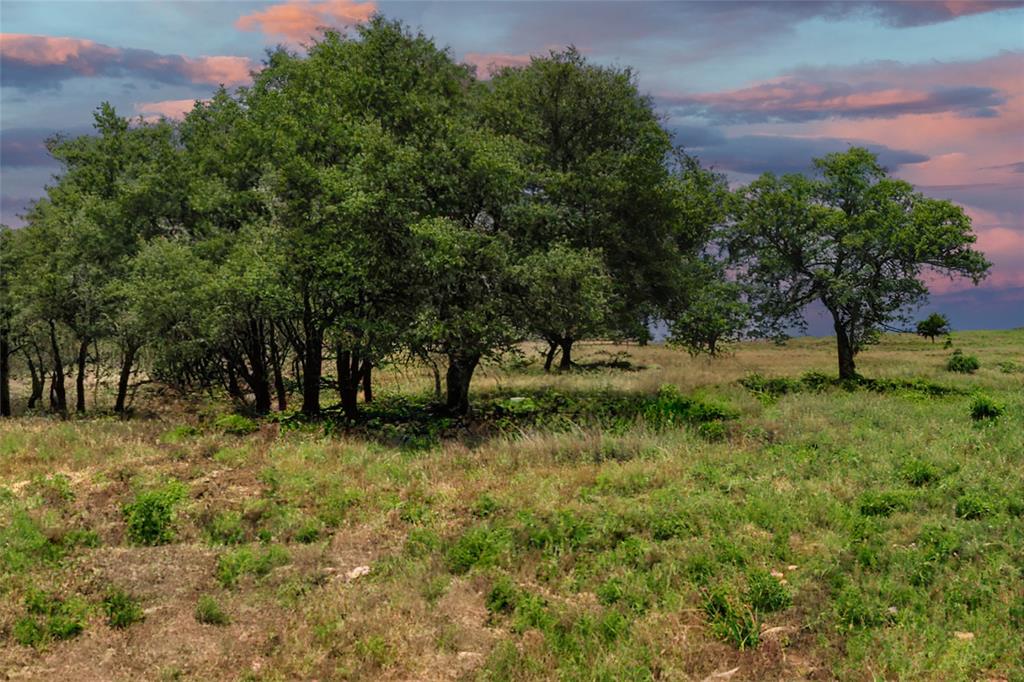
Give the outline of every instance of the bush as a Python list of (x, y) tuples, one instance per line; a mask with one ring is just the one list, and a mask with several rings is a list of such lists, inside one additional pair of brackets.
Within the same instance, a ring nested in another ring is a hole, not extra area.
[(452, 573), (461, 574), (465, 573), (475, 566), (486, 567), (496, 565), (511, 547), (511, 538), (506, 529), (492, 529), (485, 526), (478, 526), (469, 530), (456, 541), (447, 552), (446, 559), (447, 566)]
[(240, 513), (235, 511), (227, 511), (214, 516), (205, 530), (209, 541), (213, 544), (232, 545), (245, 543), (246, 539), (246, 533)]
[(909, 484), (915, 487), (921, 487), (937, 481), (940, 477), (940, 473), (936, 467), (931, 463), (916, 459), (906, 462), (900, 470), (901, 478)]
[(897, 511), (905, 511), (908, 507), (903, 495), (895, 492), (873, 492), (869, 491), (861, 495), (858, 502), (858, 507), (861, 514), (865, 516), (888, 516)]
[(970, 413), (973, 420), (978, 421), (999, 418), (1005, 411), (1005, 407), (987, 396), (979, 394), (973, 398), (970, 408)]
[(267, 575), (276, 567), (287, 563), (289, 559), (288, 553), (283, 547), (272, 545), (257, 551), (247, 548), (243, 548), (222, 554), (218, 559), (216, 571), (216, 576), (221, 585), (225, 587), (234, 587), (244, 575), (252, 575), (256, 577), (263, 577)]
[(15, 641), (24, 646), (38, 647), (50, 641), (69, 639), (83, 632), (89, 605), (79, 598), (62, 599), (56, 596), (40, 590), (30, 589), (25, 598), (26, 615), (15, 622), (12, 632)]
[(187, 495), (187, 488), (179, 481), (171, 481), (162, 487), (137, 494), (134, 500), (123, 507), (123, 512), (127, 525), (128, 538), (133, 542), (142, 545), (158, 545), (170, 542), (174, 537), (173, 523), (176, 515), (175, 508)]
[(748, 588), (747, 597), (754, 610), (760, 613), (770, 613), (788, 608), (792, 603), (792, 598), (786, 587), (775, 577), (766, 571), (760, 570), (748, 573)]
[(197, 622), (204, 624), (222, 626), (230, 623), (230, 618), (218, 603), (215, 598), (209, 595), (202, 595), (199, 599), (195, 611), (195, 618)]
[(235, 414), (227, 414), (219, 417), (215, 420), (214, 425), (222, 430), (226, 433), (236, 435), (246, 435), (254, 432), (258, 430), (258, 424), (253, 420), (243, 416)]
[(122, 629), (141, 621), (145, 618), (139, 602), (120, 589), (114, 589), (107, 594), (102, 603), (103, 609), (107, 616), (108, 625), (114, 628)]
[(964, 355), (961, 350), (957, 349), (953, 353), (948, 360), (946, 367), (948, 371), (962, 373), (972, 373), (980, 368), (980, 364), (976, 356)]
[(713, 633), (720, 638), (730, 642), (739, 649), (756, 648), (759, 641), (759, 625), (751, 609), (738, 601), (726, 586), (720, 585), (705, 594), (703, 609), (710, 622)]
[(503, 576), (496, 581), (488, 595), (485, 602), (487, 610), (493, 614), (500, 613), (512, 613), (517, 605), (519, 598), (519, 592), (515, 585), (508, 577)]
[(989, 497), (979, 492), (970, 492), (962, 495), (957, 499), (956, 503), (955, 512), (957, 516), (966, 520), (971, 520), (978, 519), (993, 515), (995, 513), (997, 506)]

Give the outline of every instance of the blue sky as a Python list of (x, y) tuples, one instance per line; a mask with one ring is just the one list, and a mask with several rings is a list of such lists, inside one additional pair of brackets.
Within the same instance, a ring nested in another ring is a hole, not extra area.
[(216, 2), (164, 0), (126, 2), (0, 1), (2, 64), (0, 96), (2, 221), (12, 225), (57, 169), (46, 157), (41, 142), (53, 132), (86, 133), (95, 107), (107, 99), (123, 114), (177, 116), (195, 99), (208, 97), (217, 84), (243, 85), (268, 48), (282, 42), (296, 47), (319, 25), (350, 25), (377, 11), (422, 30), (485, 75), (489, 64), (522, 64), (531, 55), (572, 43), (597, 62), (632, 66), (682, 144), (741, 184), (764, 171), (806, 170), (811, 157), (858, 143), (874, 148), (893, 172), (932, 194), (964, 204), (975, 222), (979, 246), (995, 264), (991, 277), (977, 289), (963, 282), (933, 281), (931, 307), (948, 312), (959, 328), (1024, 326), (1024, 8), (1021, 2), (950, 0), (931, 2), (703, 2), (699, 3), (575, 2), (355, 2), (351, 0), (304, 0)]

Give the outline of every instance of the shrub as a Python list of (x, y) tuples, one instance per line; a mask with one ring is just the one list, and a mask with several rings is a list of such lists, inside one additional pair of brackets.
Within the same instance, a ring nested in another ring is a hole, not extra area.
[(759, 641), (759, 625), (751, 609), (738, 601), (729, 589), (720, 584), (705, 594), (703, 609), (710, 622), (712, 631), (715, 635), (731, 643), (739, 649), (756, 648)]
[(25, 598), (26, 615), (15, 622), (12, 632), (15, 641), (24, 646), (38, 647), (52, 640), (70, 639), (83, 631), (89, 606), (79, 598), (62, 599), (56, 596), (40, 590), (30, 589)]
[(995, 419), (1002, 415), (1005, 411), (1006, 407), (987, 396), (979, 394), (973, 398), (970, 408), (970, 413), (973, 420), (977, 421)]
[(748, 588), (747, 597), (754, 610), (760, 613), (770, 613), (788, 608), (792, 603), (792, 598), (786, 587), (775, 577), (766, 571), (759, 570), (748, 573)]
[(177, 426), (163, 433), (159, 440), (168, 444), (177, 444), (195, 436), (199, 433), (198, 429), (194, 426), (185, 424)]
[(243, 416), (235, 414), (227, 414), (219, 417), (215, 420), (214, 425), (226, 433), (236, 435), (246, 435), (254, 432), (258, 430), (258, 424), (253, 420)]
[(107, 594), (102, 603), (103, 609), (107, 616), (108, 625), (114, 628), (123, 629), (134, 623), (142, 621), (145, 617), (138, 601), (120, 589), (114, 589)]
[(897, 511), (905, 511), (908, 507), (907, 503), (902, 494), (894, 492), (878, 492), (870, 491), (861, 495), (858, 502), (858, 507), (861, 514), (865, 516), (888, 516)]
[(205, 530), (209, 541), (213, 544), (231, 545), (244, 543), (246, 539), (246, 533), (240, 512), (234, 511), (227, 511), (214, 516)]
[(514, 583), (507, 576), (501, 576), (494, 584), (491, 590), (488, 594), (485, 602), (487, 610), (493, 614), (500, 613), (513, 613), (519, 598), (519, 593)]
[(901, 478), (909, 484), (916, 487), (921, 487), (935, 482), (940, 478), (940, 474), (937, 468), (932, 464), (922, 460), (915, 459), (907, 462), (902, 466), (900, 472)]
[(156, 545), (168, 543), (174, 538), (173, 523), (176, 515), (175, 508), (187, 495), (187, 488), (179, 481), (171, 481), (162, 487), (137, 494), (134, 500), (123, 507), (123, 512), (127, 525), (128, 538), (133, 542), (142, 545)]
[(224, 611), (215, 598), (209, 595), (202, 595), (198, 600), (194, 615), (197, 622), (204, 624), (222, 626), (230, 623), (230, 616)]
[(839, 622), (847, 627), (852, 628), (874, 627), (884, 622), (880, 608), (858, 589), (853, 586), (847, 586), (840, 591), (835, 600), (835, 609)]
[(996, 510), (996, 506), (991, 499), (982, 493), (976, 492), (970, 492), (962, 495), (957, 499), (956, 503), (955, 512), (958, 517), (968, 520), (978, 519), (993, 515)]
[(948, 371), (962, 373), (972, 373), (981, 367), (978, 359), (974, 356), (964, 355), (961, 350), (957, 349), (953, 353), (948, 360), (946, 367)]
[(510, 535), (506, 529), (494, 529), (483, 526), (477, 526), (469, 530), (458, 539), (449, 549), (446, 556), (446, 562), (450, 571), (457, 574), (465, 573), (475, 566), (486, 567), (496, 565), (499, 561), (508, 551), (511, 545)]
[(246, 547), (224, 553), (218, 559), (216, 571), (216, 576), (221, 585), (225, 587), (234, 587), (244, 575), (252, 575), (256, 577), (263, 577), (269, 574), (275, 567), (288, 563), (289, 557), (287, 552), (283, 547), (272, 545), (256, 551)]

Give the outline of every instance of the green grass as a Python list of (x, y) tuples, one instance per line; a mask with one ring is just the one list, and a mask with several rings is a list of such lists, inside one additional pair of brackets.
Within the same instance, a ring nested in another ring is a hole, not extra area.
[[(129, 622), (143, 603), (151, 616), (225, 626), (203, 636), (229, 635), (241, 659), (188, 658), (197, 643), (150, 633), (152, 622), (128, 628), (134, 650), (153, 656), (152, 669), (115, 659), (142, 680), (171, 669), (212, 679), (238, 679), (236, 660), (260, 660), (252, 679), (433, 679), (452, 672), (483, 680), (607, 680), (698, 679), (739, 666), (743, 679), (1024, 680), (1024, 375), (1003, 369), (1023, 362), (1024, 331), (956, 333), (956, 345), (980, 361), (973, 374), (946, 371), (949, 350), (909, 336), (890, 337), (857, 359), (865, 379), (841, 383), (830, 373), (834, 351), (827, 340), (742, 345), (735, 356), (706, 362), (659, 347), (627, 348), (634, 372), (606, 366), (568, 375), (545, 376), (534, 366), (486, 367), (477, 389), (477, 422), (455, 423), (433, 411), (424, 393), (382, 393), (363, 422), (316, 425), (281, 417), (281, 434), (232, 433), (222, 424), (201, 432), (157, 422), (15, 420), (0, 428), (0, 555), (3, 565), (0, 630), (26, 646), (76, 651), (88, 637), (110, 637), (100, 622)], [(384, 372), (380, 385), (393, 388), (401, 375)]]

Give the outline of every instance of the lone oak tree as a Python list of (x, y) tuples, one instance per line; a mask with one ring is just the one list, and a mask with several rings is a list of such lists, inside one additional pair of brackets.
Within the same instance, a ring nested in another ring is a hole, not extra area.
[(926, 298), (928, 290), (920, 276), (927, 270), (969, 278), (976, 284), (985, 277), (990, 266), (982, 254), (971, 248), (975, 240), (968, 215), (952, 202), (924, 197), (907, 182), (891, 178), (870, 151), (852, 146), (847, 152), (829, 154), (813, 162), (821, 175), (813, 179), (795, 173), (780, 178), (768, 173), (741, 190), (737, 216), (727, 243), (733, 266), (740, 270), (759, 313), (759, 325), (764, 332), (784, 337), (784, 328), (804, 325), (800, 312), (813, 301), (820, 301), (832, 316), (837, 343), (839, 376), (844, 379), (856, 378), (854, 358), (865, 346), (877, 341), (880, 330), (893, 321), (908, 322), (908, 310)]

